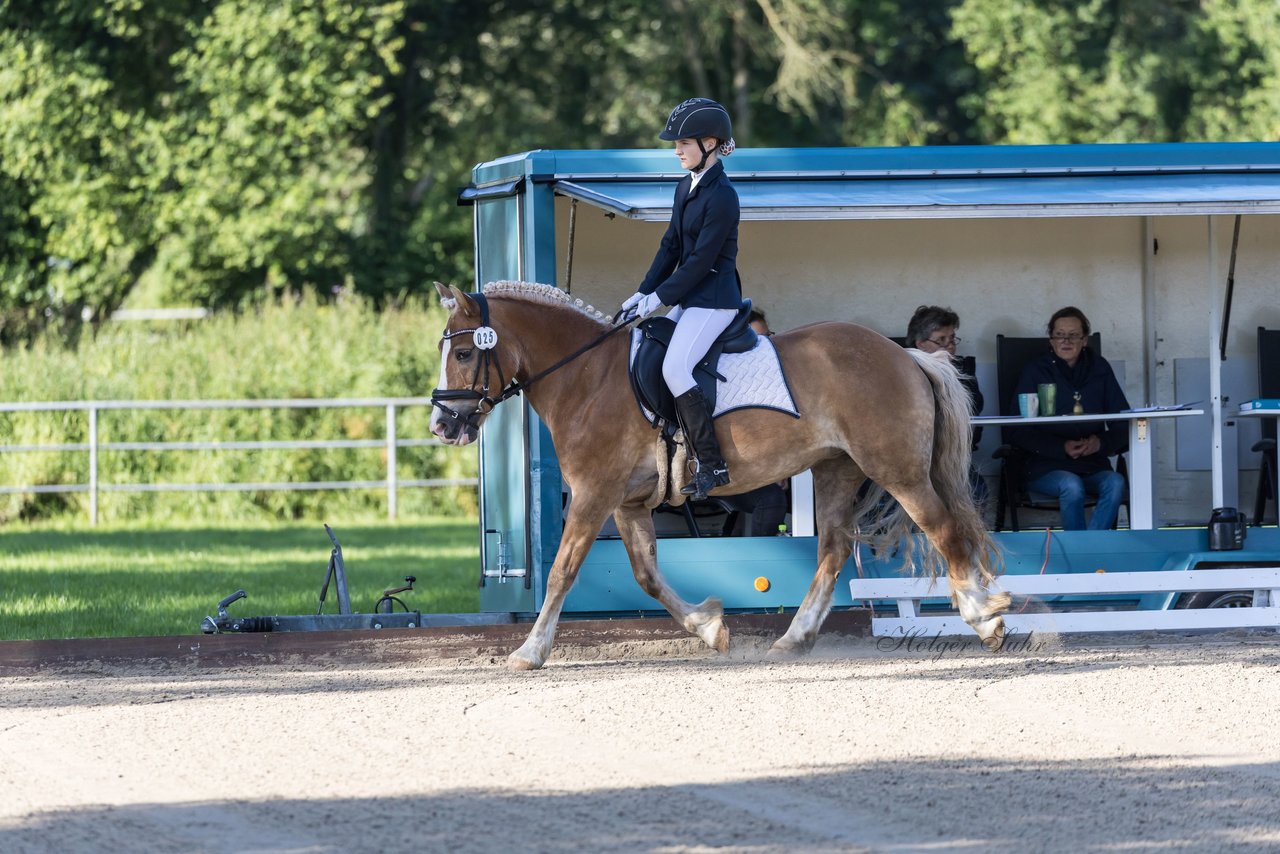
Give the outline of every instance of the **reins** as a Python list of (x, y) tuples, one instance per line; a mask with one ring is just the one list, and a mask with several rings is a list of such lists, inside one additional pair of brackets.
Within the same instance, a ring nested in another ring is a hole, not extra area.
[[(497, 399), (497, 404), (525, 390), (535, 382), (554, 372), (588, 351), (598, 346), (615, 333), (626, 328), (639, 319), (637, 315), (619, 324), (613, 326), (608, 330), (562, 359), (531, 377), (522, 384), (514, 379)], [(613, 318), (615, 323), (622, 311)]]
[[(469, 389), (433, 389), (431, 396), (432, 404), (454, 419), (479, 430), (478, 418), (506, 400), (525, 391), (536, 382), (565, 366), (580, 356), (601, 344), (615, 333), (627, 328), (640, 317), (634, 314), (622, 323), (616, 323), (625, 311), (619, 311), (613, 318), (611, 328), (547, 368), (538, 372), (522, 383), (513, 378), (495, 398), (489, 395), (488, 377), (490, 365), (496, 367), (500, 384), (502, 380), (502, 370), (496, 354), (490, 355), (497, 343), (497, 334), (489, 325), (489, 310), (487, 297), (477, 292), (468, 295), (479, 304), (481, 312), (481, 326), (447, 332), (442, 337), (449, 339), (462, 334), (471, 334), (481, 355)], [(475, 398), (478, 402), (476, 410), (465, 417), (443, 402)], [(476, 388), (483, 372), (484, 384)], [(488, 409), (482, 409), (487, 402)]]

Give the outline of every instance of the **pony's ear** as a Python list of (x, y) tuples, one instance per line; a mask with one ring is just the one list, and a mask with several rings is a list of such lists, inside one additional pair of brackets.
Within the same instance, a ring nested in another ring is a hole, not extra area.
[(451, 309), (456, 306), (456, 302), (452, 293), (450, 287), (436, 281), (434, 284), (444, 307)]
[(477, 318), (477, 320), (482, 316), (479, 307), (471, 297), (455, 286), (450, 285), (448, 288), (452, 299), (455, 300), (458, 312), (464, 316)]

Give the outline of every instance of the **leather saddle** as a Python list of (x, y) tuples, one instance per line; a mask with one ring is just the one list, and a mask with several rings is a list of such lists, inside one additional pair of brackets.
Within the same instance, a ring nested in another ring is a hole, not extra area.
[[(639, 344), (629, 367), (629, 375), (634, 393), (639, 404), (665, 422), (667, 434), (673, 433), (677, 424), (674, 398), (667, 386), (662, 374), (662, 364), (676, 323), (663, 315), (642, 321), (638, 326)], [(759, 338), (749, 322), (752, 305), (751, 299), (744, 299), (735, 318), (713, 344), (704, 359), (697, 364), (693, 372), (694, 378), (714, 412), (717, 390), (717, 381), (725, 379), (715, 370), (722, 353), (746, 353), (756, 346)]]

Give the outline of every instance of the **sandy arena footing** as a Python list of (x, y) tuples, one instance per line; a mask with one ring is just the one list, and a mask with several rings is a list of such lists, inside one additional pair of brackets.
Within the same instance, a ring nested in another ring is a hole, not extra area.
[(7, 668), (0, 679), (0, 852), (280, 852), (421, 851), (648, 852), (937, 851), (1273, 851), (1280, 847), (1279, 640), (1275, 633), (1235, 632), (1201, 636), (1034, 638), (1015, 651), (990, 656), (973, 643), (824, 636), (811, 657), (778, 663), (762, 657), (768, 640), (745, 632), (724, 657), (680, 639), (561, 646), (547, 667), (534, 673), (509, 673), (495, 655), (377, 661), (337, 653), (305, 659), (210, 666), (185, 660), (68, 661), (39, 668)]

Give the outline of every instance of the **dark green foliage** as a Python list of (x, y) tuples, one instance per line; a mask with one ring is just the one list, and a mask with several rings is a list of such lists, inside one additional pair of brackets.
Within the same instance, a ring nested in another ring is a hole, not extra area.
[(533, 148), (652, 147), (666, 110), (690, 94), (714, 97), (731, 107), (740, 146), (775, 146), (1272, 139), (1280, 126), (1280, 10), (1272, 0), (1134, 0), (403, 0), (357, 3), (340, 0), (12, 0), (0, 11), (0, 341), (26, 340), (43, 326), (72, 333), (83, 320), (97, 322), (139, 289), (153, 302), (229, 306), (283, 291), (357, 291), (383, 302), (426, 292), (433, 278), (465, 285), (473, 279), (470, 211), (454, 203), (475, 162)]

